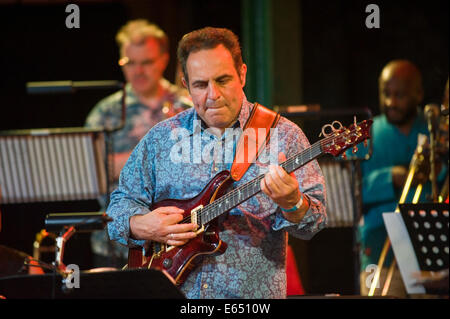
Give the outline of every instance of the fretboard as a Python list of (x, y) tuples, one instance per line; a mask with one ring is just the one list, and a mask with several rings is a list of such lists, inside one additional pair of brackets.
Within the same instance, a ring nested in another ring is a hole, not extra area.
[[(198, 216), (200, 224), (205, 224), (250, 198), (261, 191), (260, 184), (261, 181), (264, 177), (264, 173), (256, 178), (232, 190), (213, 202), (203, 207)], [(287, 174), (292, 172), (323, 154), (320, 140), (307, 149), (291, 157), (279, 165), (286, 170)]]

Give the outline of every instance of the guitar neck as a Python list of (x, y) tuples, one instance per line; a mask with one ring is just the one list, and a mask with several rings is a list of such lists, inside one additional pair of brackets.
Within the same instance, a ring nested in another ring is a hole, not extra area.
[[(264, 173), (256, 178), (250, 181), (227, 193), (218, 199), (204, 207), (201, 212), (199, 218), (201, 224), (205, 224), (255, 195), (261, 191), (260, 184), (261, 181), (264, 177)], [(279, 165), (286, 170), (287, 173), (291, 173), (309, 162), (320, 156), (324, 153), (321, 146), (321, 142), (320, 140), (307, 149), (291, 157)]]

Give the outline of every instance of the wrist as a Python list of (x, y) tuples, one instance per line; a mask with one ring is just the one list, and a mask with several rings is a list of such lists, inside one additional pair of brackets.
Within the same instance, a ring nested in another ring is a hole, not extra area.
[(299, 210), (303, 203), (304, 197), (302, 193), (300, 192), (299, 191), (300, 197), (300, 199), (298, 201), (292, 208), (286, 209), (280, 206), (281, 210), (286, 213), (294, 212), (298, 210)]

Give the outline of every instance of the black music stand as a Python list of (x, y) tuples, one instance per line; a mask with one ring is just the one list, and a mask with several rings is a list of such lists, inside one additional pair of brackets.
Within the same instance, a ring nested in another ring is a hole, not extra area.
[[(430, 272), (440, 271), (449, 268), (449, 205), (444, 203), (425, 203), (421, 204), (400, 204), (399, 208), (406, 227), (421, 271)], [(427, 293), (432, 294), (440, 292), (435, 289), (425, 287)]]
[(80, 277), (79, 288), (67, 288), (62, 276), (56, 273), (52, 274), (38, 275), (18, 275), (0, 278), (0, 294), (8, 299), (186, 299), (183, 294), (161, 271), (150, 269), (139, 269), (135, 270), (111, 271), (93, 273), (85, 272), (81, 272)]

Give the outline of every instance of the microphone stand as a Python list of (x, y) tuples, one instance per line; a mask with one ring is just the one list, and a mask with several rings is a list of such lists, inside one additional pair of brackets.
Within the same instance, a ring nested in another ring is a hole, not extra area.
[(430, 176), (430, 180), (432, 187), (432, 200), (434, 203), (438, 202), (438, 197), (436, 169), (436, 133), (435, 126), (433, 122), (433, 118), (431, 118), (428, 122), (428, 127), (430, 135), (430, 170), (431, 168)]
[(110, 158), (109, 154), (113, 154), (113, 133), (114, 133), (124, 128), (126, 120), (126, 83), (122, 83), (121, 113), (121, 118), (120, 122), (118, 126), (112, 128), (108, 127), (104, 127), (104, 132), (106, 136), (105, 167), (106, 165), (106, 183), (107, 195), (105, 207), (109, 206), (110, 199), (111, 187), (112, 181), (114, 177), (114, 163), (113, 158)]
[(425, 106), (424, 111), (427, 121), (430, 138), (430, 154), (429, 158), (430, 162), (430, 167), (431, 171), (429, 177), (432, 187), (432, 201), (436, 203), (438, 202), (438, 193), (436, 167), (436, 146), (437, 142), (438, 122), (440, 110), (439, 106), (435, 104), (429, 104)]

